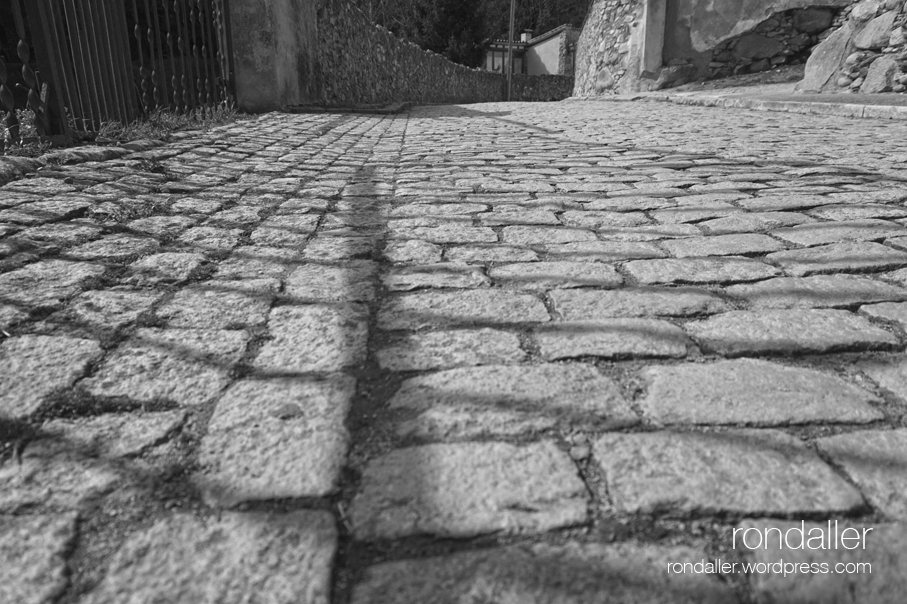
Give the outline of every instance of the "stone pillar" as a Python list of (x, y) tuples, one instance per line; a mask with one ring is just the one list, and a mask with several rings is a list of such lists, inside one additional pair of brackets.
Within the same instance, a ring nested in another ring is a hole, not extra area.
[(642, 13), (629, 39), (629, 52), (627, 68), (628, 72), (619, 85), (620, 92), (637, 92), (651, 87), (651, 82), (643, 82), (643, 80), (655, 80), (662, 66), (665, 35), (666, 0), (643, 0)]
[(309, 104), (317, 101), (317, 83), (315, 79), (315, 68), (317, 44), (317, 0), (230, 0), (229, 4), (236, 89), (237, 106), (244, 111), (259, 112), (277, 110), (290, 105)]

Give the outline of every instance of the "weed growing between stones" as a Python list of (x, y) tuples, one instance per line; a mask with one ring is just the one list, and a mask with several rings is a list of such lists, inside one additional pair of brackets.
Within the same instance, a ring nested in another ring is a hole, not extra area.
[[(217, 126), (233, 123), (241, 118), (241, 113), (233, 107), (223, 107), (209, 108), (201, 107), (184, 113), (174, 112), (169, 109), (159, 108), (129, 124), (114, 122), (105, 122), (98, 132), (86, 132), (79, 129), (70, 115), (69, 128), (73, 134), (72, 147), (84, 143), (108, 145), (140, 140), (166, 140), (175, 132), (194, 130), (204, 131)], [(30, 110), (17, 110), (17, 117), (20, 130), (19, 134), (21, 141), (16, 143), (5, 129), (0, 130), (0, 156), (38, 157), (48, 153), (55, 144), (39, 138), (34, 123), (34, 113)], [(148, 172), (156, 172), (152, 168)]]

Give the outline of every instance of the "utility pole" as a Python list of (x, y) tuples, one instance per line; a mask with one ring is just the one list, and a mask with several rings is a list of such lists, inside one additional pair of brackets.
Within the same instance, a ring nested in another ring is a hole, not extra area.
[(507, 85), (508, 89), (507, 94), (507, 102), (511, 101), (512, 97), (512, 78), (514, 70), (514, 58), (513, 54), (514, 40), (515, 5), (515, 0), (511, 0), (510, 7), (509, 45), (508, 52), (508, 64)]

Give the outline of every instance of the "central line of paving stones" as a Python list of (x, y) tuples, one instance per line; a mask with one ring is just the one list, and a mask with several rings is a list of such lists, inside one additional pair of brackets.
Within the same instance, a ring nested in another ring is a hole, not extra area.
[[(251, 584), (261, 601), (363, 604), (441, 602), (715, 602), (790, 601), (808, 585), (772, 577), (668, 574), (668, 564), (715, 559), (776, 561), (780, 552), (731, 550), (733, 527), (799, 526), (800, 519), (874, 526), (879, 545), (860, 559), (878, 563), (875, 576), (847, 578), (853, 602), (895, 602), (877, 590), (904, 584), (907, 506), (904, 329), (907, 322), (907, 186), (889, 176), (836, 166), (751, 160), (596, 143), (484, 111), (439, 106), (392, 117), (272, 116), (134, 158), (129, 166), (84, 165), (0, 188), (0, 245), (12, 246), (0, 277), (0, 317), (11, 336), (0, 343), (0, 358), (15, 370), (0, 377), (2, 410), (23, 425), (40, 426), (16, 463), (0, 465), (0, 530), (18, 550), (37, 552), (44, 595), (15, 601), (92, 603), (249, 601)], [(158, 196), (140, 190), (155, 181), (157, 161), (172, 178)], [(810, 552), (786, 551), (785, 559), (809, 562)]]

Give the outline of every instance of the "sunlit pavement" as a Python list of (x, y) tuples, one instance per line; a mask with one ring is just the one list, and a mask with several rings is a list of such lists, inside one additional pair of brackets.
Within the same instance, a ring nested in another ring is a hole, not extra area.
[(907, 181), (907, 122), (640, 103), (570, 101), (558, 103), (418, 107), (393, 116), (270, 114), (115, 160), (51, 167), (0, 188), (0, 601), (22, 603), (565, 603), (901, 603), (907, 590), (907, 355)]

